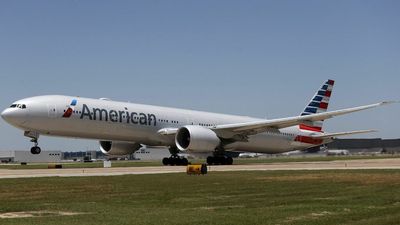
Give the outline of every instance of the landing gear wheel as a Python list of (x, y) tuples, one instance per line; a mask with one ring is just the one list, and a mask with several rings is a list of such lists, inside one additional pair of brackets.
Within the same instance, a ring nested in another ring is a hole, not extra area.
[(172, 157), (170, 159), (170, 165), (172, 166), (179, 165), (179, 159), (180, 158)]
[(172, 156), (168, 158), (163, 158), (162, 162), (164, 166), (165, 165), (169, 165), (173, 166), (177, 165), (178, 166), (180, 165), (187, 166), (189, 163), (187, 159), (183, 157), (173, 156)]
[(167, 157), (163, 158), (162, 162), (164, 166), (165, 165), (169, 165), (170, 164), (170, 160), (169, 159), (171, 158), (165, 158)]
[(182, 158), (181, 161), (181, 165), (187, 166), (189, 163), (187, 159), (188, 158)]
[[(34, 144), (34, 145), (31, 149), (31, 153), (34, 154), (40, 154), (41, 150), (39, 146), (38, 145), (38, 134), (35, 134), (35, 136), (30, 136), (27, 134), (23, 134), (26, 136), (28, 135), (30, 137), (32, 137), (31, 142), (35, 143)], [(26, 131), (25, 133), (27, 133)]]
[(233, 160), (232, 157), (220, 156), (210, 156), (208, 157), (207, 158), (207, 164), (210, 165), (231, 165), (233, 164)]
[(31, 148), (31, 153), (34, 154), (40, 154), (41, 150), (41, 148), (37, 146), (35, 146)]
[(231, 157), (227, 157), (226, 160), (226, 165), (232, 165), (233, 163), (233, 158)]
[(214, 163), (214, 157), (212, 156), (208, 156), (206, 161), (208, 165), (213, 165)]
[(219, 157), (219, 163), (222, 165), (227, 165), (227, 158), (223, 156), (221, 157)]

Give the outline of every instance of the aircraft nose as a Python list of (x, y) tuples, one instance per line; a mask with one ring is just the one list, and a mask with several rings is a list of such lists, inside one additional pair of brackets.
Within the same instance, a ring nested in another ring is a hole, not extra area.
[(4, 120), (13, 125), (19, 125), (25, 122), (25, 116), (21, 111), (20, 113), (17, 109), (9, 108), (7, 109), (5, 109), (1, 114), (1, 116)]
[(8, 118), (10, 113), (8, 109), (7, 109), (5, 110), (1, 113), (1, 117), (5, 120), (7, 120), (7, 116)]

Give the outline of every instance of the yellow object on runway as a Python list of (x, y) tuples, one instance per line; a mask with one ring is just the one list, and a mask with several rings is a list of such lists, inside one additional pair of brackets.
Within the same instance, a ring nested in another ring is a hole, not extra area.
[(207, 164), (195, 164), (191, 165), (187, 165), (187, 174), (189, 175), (196, 174), (198, 175), (203, 174), (201, 175), (207, 174)]

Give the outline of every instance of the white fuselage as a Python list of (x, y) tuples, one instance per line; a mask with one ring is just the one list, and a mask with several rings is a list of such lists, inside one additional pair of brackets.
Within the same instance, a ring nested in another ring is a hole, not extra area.
[[(175, 142), (173, 135), (161, 135), (157, 131), (164, 128), (179, 128), (186, 125), (197, 125), (211, 128), (216, 125), (258, 121), (263, 119), (242, 116), (238, 116), (205, 112), (148, 105), (78, 97), (54, 95), (26, 98), (13, 103), (26, 105), (26, 108), (16, 107), (6, 109), (3, 114), (12, 113), (13, 117), (6, 119), (9, 123), (26, 131), (34, 131), (44, 135), (49, 135), (115, 141), (133, 142), (151, 146), (174, 146)], [(280, 129), (276, 129), (250, 136), (247, 142), (238, 141), (225, 146), (225, 150), (229, 150), (265, 153), (278, 153), (309, 148), (320, 144), (307, 143), (294, 140), (299, 136), (309, 136), (313, 133), (301, 130), (296, 126)], [(62, 117), (70, 107), (72, 111), (70, 116)], [(72, 100), (76, 100), (76, 105), (71, 106)]]

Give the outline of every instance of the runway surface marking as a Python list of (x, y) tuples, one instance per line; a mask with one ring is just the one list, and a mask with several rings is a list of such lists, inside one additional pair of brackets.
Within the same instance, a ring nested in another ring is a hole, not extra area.
[[(322, 161), (316, 162), (293, 162), (279, 163), (257, 164), (241, 165), (209, 166), (208, 171), (263, 171), (286, 170), (311, 170), (362, 169), (400, 169), (400, 158), (396, 158), (394, 159), (377, 159), (355, 160)], [(155, 167), (126, 167), (104, 168), (83, 168), (61, 169), (22, 169), (18, 170), (8, 169), (0, 169), (0, 178), (18, 178), (41, 177), (66, 177), (89, 176), (108, 176), (134, 174), (152, 174), (175, 173), (179, 173), (186, 172), (186, 167), (182, 166), (159, 166)]]

